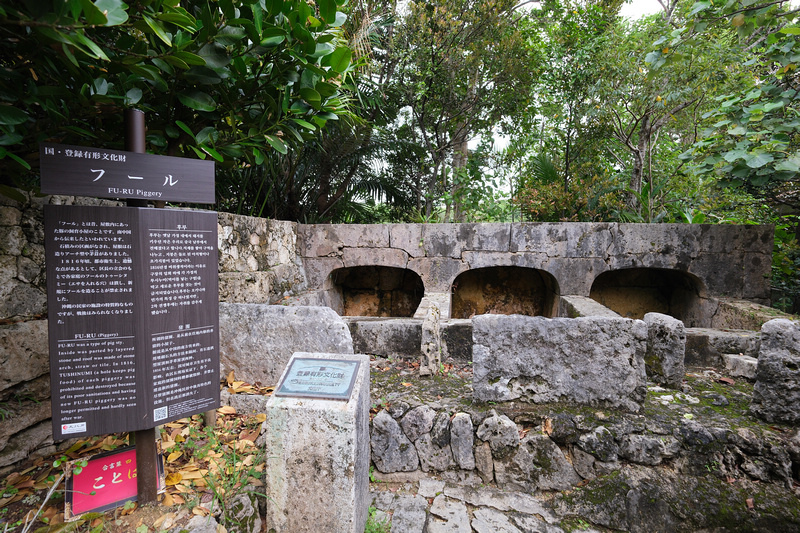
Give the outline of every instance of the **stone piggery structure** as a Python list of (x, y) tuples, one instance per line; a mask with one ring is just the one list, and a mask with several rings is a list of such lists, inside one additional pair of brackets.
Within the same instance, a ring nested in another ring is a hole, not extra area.
[[(750, 530), (757, 531), (800, 530), (800, 506), (793, 488), (800, 478), (800, 441), (796, 390), (800, 389), (800, 324), (767, 307), (773, 229), (765, 226), (594, 224), (589, 223), (309, 225), (219, 214), (221, 360), (223, 373), (235, 372), (237, 379), (271, 385), (293, 352), (364, 353), (372, 355), (370, 446), (375, 478), (403, 490), (375, 495), (373, 506), (393, 517), (393, 531), (471, 531), (520, 531), (560, 532), (587, 520), (596, 526), (625, 531)], [(0, 476), (28, 456), (55, 451), (50, 432), (42, 204), (98, 202), (79, 198), (29, 196), (24, 203), (0, 197), (0, 415)], [(223, 392), (223, 400), (241, 412), (264, 412), (266, 397)], [(498, 488), (475, 492), (482, 483)]]

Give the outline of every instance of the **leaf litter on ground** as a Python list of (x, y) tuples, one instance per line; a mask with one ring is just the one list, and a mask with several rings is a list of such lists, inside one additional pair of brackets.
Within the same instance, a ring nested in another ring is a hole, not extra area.
[[(165, 490), (159, 497), (159, 505), (141, 506), (131, 503), (103, 513), (87, 513), (70, 524), (69, 530), (77, 531), (85, 525), (91, 530), (119, 533), (135, 530), (162, 531), (186, 521), (193, 515), (207, 516), (216, 510), (219, 498), (231, 496), (244, 486), (263, 487), (264, 450), (254, 444), (266, 418), (266, 414), (242, 415), (229, 405), (218, 409), (214, 428), (204, 427), (203, 414), (184, 418), (160, 426), (160, 447), (163, 453), (165, 476)], [(70, 461), (87, 459), (96, 454), (129, 445), (128, 434), (98, 436), (77, 440), (65, 449), (50, 456), (37, 458), (0, 480), (0, 526), (9, 533), (22, 530), (26, 519), (30, 521), (62, 470), (53, 466), (55, 460), (63, 457)], [(63, 485), (44, 507), (31, 531), (43, 533), (65, 530)], [(220, 384), (232, 394), (271, 394), (275, 388), (236, 380), (232, 372)], [(139, 517), (146, 509), (146, 516)]]

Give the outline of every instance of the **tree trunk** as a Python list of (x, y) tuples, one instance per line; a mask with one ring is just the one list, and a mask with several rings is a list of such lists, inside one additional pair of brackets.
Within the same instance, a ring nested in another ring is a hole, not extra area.
[(458, 129), (462, 132), (456, 140), (454, 149), (453, 160), (452, 192), (453, 204), (453, 222), (465, 222), (466, 218), (466, 211), (463, 204), (463, 180), (465, 175), (468, 158), (468, 142), (466, 136), (466, 127)]

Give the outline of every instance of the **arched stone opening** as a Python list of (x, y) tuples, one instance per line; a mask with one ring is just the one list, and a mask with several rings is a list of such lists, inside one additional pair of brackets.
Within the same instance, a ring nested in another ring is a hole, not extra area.
[(467, 318), (482, 314), (517, 314), (552, 317), (555, 311), (559, 294), (558, 283), (552, 275), (542, 270), (530, 268), (510, 266), (472, 269), (464, 272), (457, 277), (452, 286), (451, 311), (451, 318)]
[(669, 315), (684, 322), (687, 327), (703, 327), (706, 320), (702, 311), (703, 285), (700, 279), (688, 273), (676, 270), (652, 268), (630, 268), (605, 272), (595, 279), (590, 292), (590, 297), (599, 303), (628, 318), (642, 319), (647, 312), (656, 312)]
[(376, 266), (359, 266), (337, 269), (330, 274), (334, 289), (342, 296), (342, 316), (406, 317), (412, 317), (424, 295), (424, 285), (420, 276), (411, 270), (396, 267)]

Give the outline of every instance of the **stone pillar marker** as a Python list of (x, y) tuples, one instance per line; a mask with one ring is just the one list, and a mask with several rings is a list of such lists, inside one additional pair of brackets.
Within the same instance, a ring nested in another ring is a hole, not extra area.
[[(363, 533), (368, 514), (369, 498), (369, 355), (305, 353), (294, 353), (281, 377), (280, 384), (266, 404), (266, 455), (267, 531), (278, 533), (322, 532)], [(352, 388), (346, 399), (330, 399), (337, 395), (346, 395), (342, 391), (350, 382), (349, 375), (353, 375)], [(337, 378), (342, 386), (326, 396), (325, 389), (334, 390)]]

